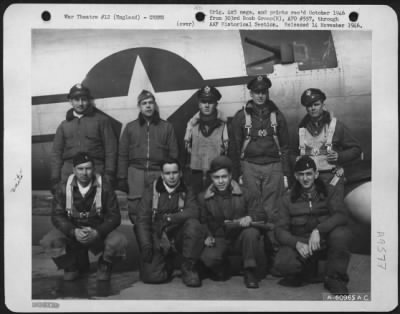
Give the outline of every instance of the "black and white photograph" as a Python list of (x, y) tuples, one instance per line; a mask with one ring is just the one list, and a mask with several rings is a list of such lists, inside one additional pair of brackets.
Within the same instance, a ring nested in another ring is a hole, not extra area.
[[(394, 45), (384, 50), (375, 36), (386, 32), (363, 18), (373, 7), (359, 9), (319, 6), (178, 6), (150, 6), (141, 10), (136, 6), (49, 6), (20, 6), (7, 11), (6, 17), (21, 12), (28, 17), (19, 44), (18, 33), (4, 37), (13, 47), (20, 46), (28, 58), (19, 65), (9, 49), (4, 55), (28, 74), (11, 74), (11, 67), (5, 67), (5, 155), (5, 237), (6, 261), (5, 283), (11, 293), (16, 289), (7, 269), (17, 271), (19, 262), (27, 266), (20, 275), (29, 287), (27, 311), (79, 309), (75, 301), (86, 301), (84, 310), (170, 311), (188, 300), (188, 311), (268, 310), (269, 301), (309, 301), (307, 309), (376, 309), (382, 288), (387, 290), (396, 283), (382, 278), (397, 278), (397, 153), (390, 148), (397, 144), (397, 85), (389, 79), (397, 76), (397, 62), (383, 82), (375, 64), (397, 60)], [(22, 235), (15, 240), (7, 222), (18, 221), (18, 215), (24, 215)], [(375, 12), (377, 20), (390, 10), (382, 5)], [(297, 310), (295, 303), (282, 302), (282, 308)], [(11, 106), (21, 107), (23, 118), (11, 111)], [(386, 291), (388, 300), (394, 301), (398, 293)], [(11, 249), (17, 241), (23, 242), (23, 250)], [(119, 300), (130, 301), (120, 308), (115, 306)], [(9, 296), (10, 304), (19, 303)]]

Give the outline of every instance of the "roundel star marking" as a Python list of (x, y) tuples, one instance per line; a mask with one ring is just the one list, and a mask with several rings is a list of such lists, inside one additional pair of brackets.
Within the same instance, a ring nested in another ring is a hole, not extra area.
[(154, 95), (159, 106), (161, 117), (165, 119), (173, 114), (175, 110), (188, 101), (203, 81), (202, 77), (194, 67), (184, 59), (173, 53), (165, 50), (154, 48), (133, 48), (115, 53), (102, 60), (91, 69), (83, 82), (91, 91), (99, 109), (109, 112), (116, 119), (125, 124), (137, 117), (137, 96), (144, 89), (151, 91)]

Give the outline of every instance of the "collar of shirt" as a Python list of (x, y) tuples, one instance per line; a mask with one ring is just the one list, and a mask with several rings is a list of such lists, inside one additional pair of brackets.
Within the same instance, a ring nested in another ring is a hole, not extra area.
[(173, 193), (179, 185), (179, 183), (174, 187), (169, 187), (163, 180), (163, 184), (165, 188), (168, 193), (169, 194)]
[(83, 117), (85, 115), (83, 114), (79, 114), (74, 111), (73, 110), (73, 115), (79, 119)]
[(91, 182), (85, 187), (83, 187), (78, 181), (77, 184), (80, 192), (83, 197), (85, 197), (85, 196), (90, 189), (92, 185), (92, 182)]

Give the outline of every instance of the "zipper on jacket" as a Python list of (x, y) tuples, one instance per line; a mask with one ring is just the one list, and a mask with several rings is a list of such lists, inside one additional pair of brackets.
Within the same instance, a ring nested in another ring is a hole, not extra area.
[(149, 165), (150, 151), (150, 138), (149, 134), (150, 130), (150, 122), (147, 121), (147, 152), (146, 167), (147, 171), (149, 169)]
[(312, 207), (312, 197), (311, 193), (307, 193), (308, 202), (310, 211), (311, 213), (313, 208)]
[(77, 117), (77, 121), (78, 127), (77, 126), (78, 132), (78, 146), (81, 147), (81, 132), (80, 119), (81, 118)]

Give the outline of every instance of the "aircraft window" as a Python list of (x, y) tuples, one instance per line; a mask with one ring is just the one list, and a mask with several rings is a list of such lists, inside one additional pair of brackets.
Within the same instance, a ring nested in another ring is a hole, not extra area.
[[(273, 64), (280, 64), (298, 63), (299, 70), (309, 70), (331, 68), (337, 67), (337, 58), (331, 31), (272, 31), (268, 30), (262, 31), (247, 31), (240, 31), (248, 75), (256, 75), (270, 73), (274, 71)], [(292, 55), (288, 52), (287, 47), (293, 47)]]

